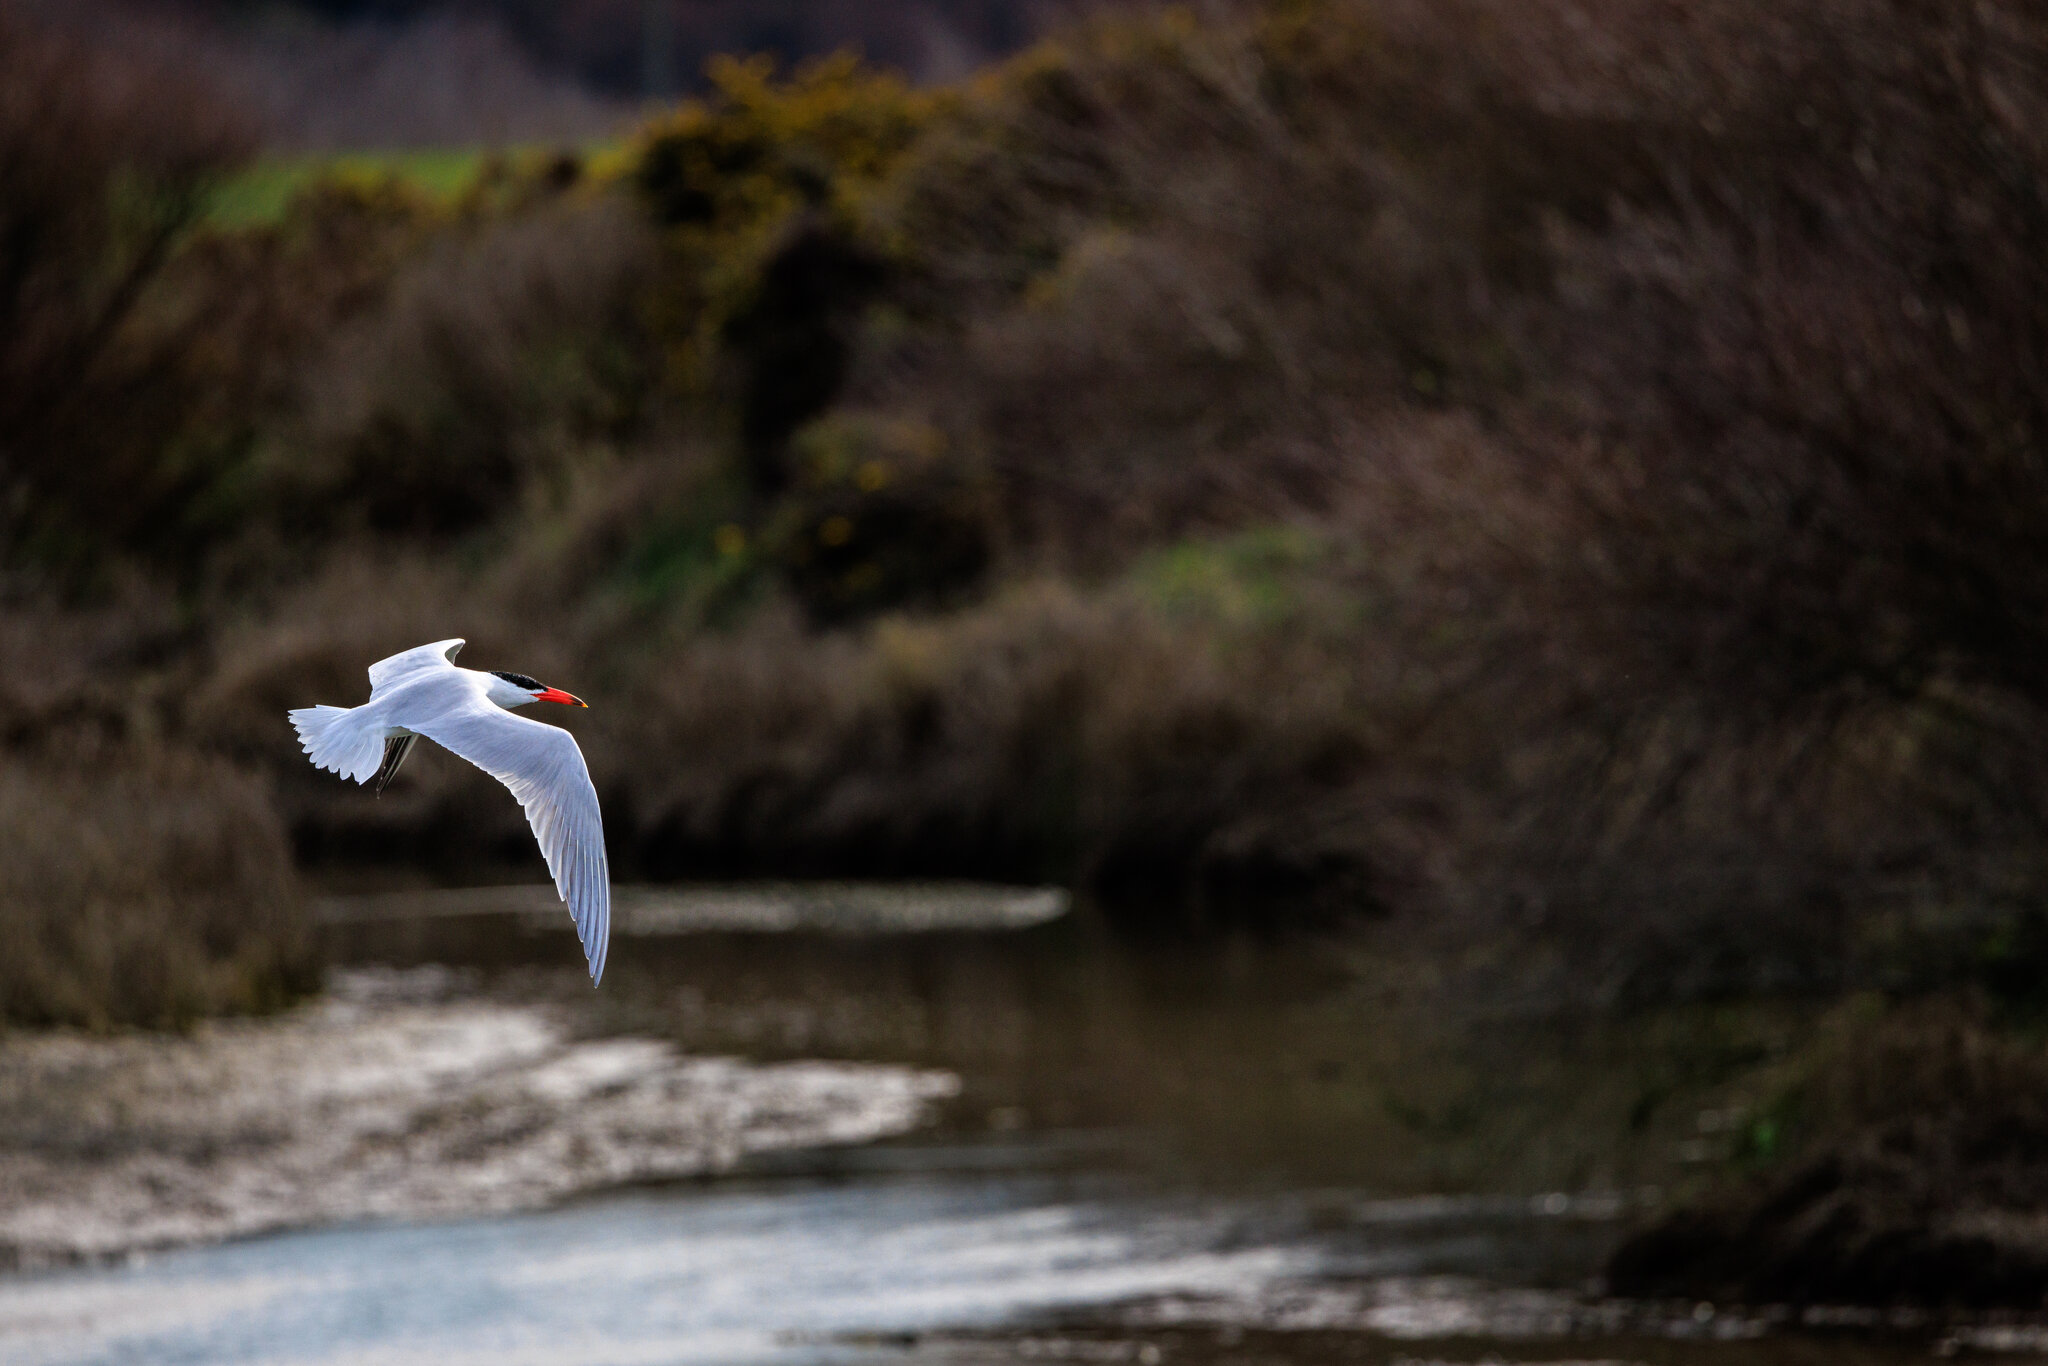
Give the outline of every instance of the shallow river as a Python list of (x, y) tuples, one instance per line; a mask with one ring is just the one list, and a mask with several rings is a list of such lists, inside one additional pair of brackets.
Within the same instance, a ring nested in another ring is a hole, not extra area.
[[(1740, 1133), (1744, 1087), (1792, 1021), (1701, 1015), (1651, 1038), (1529, 1028), (1484, 1011), (1453, 1013), (1408, 970), (1301, 944), (1179, 951), (1120, 940), (1089, 917), (1002, 897), (955, 915), (928, 891), (904, 898), (899, 917), (861, 894), (806, 906), (784, 894), (732, 892), (693, 901), (630, 898), (604, 993), (578, 985), (570, 936), (515, 897), (335, 903), (328, 932), (342, 961), (384, 965), (297, 1019), (166, 1045), (211, 1091), (246, 1058), (325, 1058), (346, 1043), (356, 1090), (311, 1099), (354, 1121), (370, 1096), (389, 1113), (343, 1145), (212, 1094), (207, 1112), (234, 1113), (250, 1154), (178, 1128), (186, 1111), (130, 1080), (110, 1130), (97, 1077), (164, 1069), (153, 1053), (91, 1063), (87, 1041), (14, 1062), (15, 1152), (50, 1192), (66, 1170), (128, 1183), (112, 1226), (166, 1206), (160, 1186), (197, 1183), (159, 1243), (371, 1211), (383, 1217), (0, 1277), (0, 1361), (28, 1366), (277, 1363), (1009, 1362), (1889, 1361), (2011, 1341), (1603, 1300), (1594, 1278), (1614, 1240)], [(470, 1042), (425, 1096), (393, 1091), (360, 1038), (440, 1039), (461, 1023)], [(721, 1138), (682, 1152), (653, 1124), (665, 1105), (700, 1105), (709, 1087)], [(205, 1183), (231, 1168), (251, 1203), (209, 1225)], [(595, 1172), (580, 1195), (550, 1155), (573, 1152)], [(110, 1136), (182, 1149), (104, 1157)], [(544, 1020), (522, 1044), (477, 1021)], [(800, 1059), (845, 1065), (837, 1073), (776, 1070)], [(741, 1059), (707, 1081), (696, 1058)], [(469, 1204), (440, 1198), (465, 1181)]]

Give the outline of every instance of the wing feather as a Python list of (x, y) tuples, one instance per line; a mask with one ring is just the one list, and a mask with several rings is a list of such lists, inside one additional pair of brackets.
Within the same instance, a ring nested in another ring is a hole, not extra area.
[(481, 698), (451, 671), (449, 704), (423, 719), (407, 719), (405, 724), (502, 781), (523, 807), (554, 882), (573, 919), (594, 981), (601, 979), (608, 945), (610, 912), (608, 874), (599, 803), (582, 754), (569, 731), (516, 716)]
[(404, 678), (423, 669), (449, 668), (465, 643), (463, 638), (454, 638), (412, 648), (372, 664), (368, 670), (373, 699), (377, 693)]

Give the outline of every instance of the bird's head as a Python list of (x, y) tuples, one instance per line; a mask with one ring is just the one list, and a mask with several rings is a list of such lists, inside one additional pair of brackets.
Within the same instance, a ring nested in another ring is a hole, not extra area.
[(507, 710), (540, 701), (553, 702), (580, 707), (588, 707), (580, 699), (564, 691), (543, 685), (529, 676), (510, 672), (492, 671), (491, 700)]

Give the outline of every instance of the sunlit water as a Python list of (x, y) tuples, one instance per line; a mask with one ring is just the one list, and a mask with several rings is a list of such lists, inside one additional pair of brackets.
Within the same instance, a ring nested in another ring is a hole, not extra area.
[(1459, 1207), (1363, 1206), (1340, 1218), (1297, 1197), (1219, 1198), (1137, 1191), (1127, 1181), (957, 1169), (931, 1174), (761, 1181), (620, 1196), (520, 1217), (325, 1229), (162, 1255), (131, 1266), (24, 1276), (0, 1283), (0, 1359), (23, 1366), (309, 1366), (332, 1363), (435, 1366), (606, 1363), (943, 1360), (970, 1347), (943, 1337), (1054, 1322), (1252, 1321), (1315, 1303), (1318, 1287), (1378, 1285), (1370, 1307), (1398, 1337), (1406, 1315), (1448, 1305), (1441, 1280), (1403, 1298), (1401, 1278), (1504, 1263), (1502, 1233), (1528, 1241), (1516, 1221)]

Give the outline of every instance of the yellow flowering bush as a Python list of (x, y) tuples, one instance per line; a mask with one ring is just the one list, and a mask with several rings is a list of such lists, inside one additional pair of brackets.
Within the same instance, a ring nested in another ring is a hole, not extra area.
[(709, 69), (711, 92), (645, 127), (631, 158), (631, 176), (665, 238), (675, 266), (669, 288), (656, 305), (656, 329), (670, 339), (672, 375), (687, 389), (703, 391), (713, 383), (724, 345), (760, 299), (774, 260), (805, 233), (834, 240), (849, 255), (874, 254), (863, 227), (865, 203), (946, 97), (916, 91), (896, 75), (867, 68), (848, 53), (801, 66), (781, 81), (769, 57), (715, 59)]

